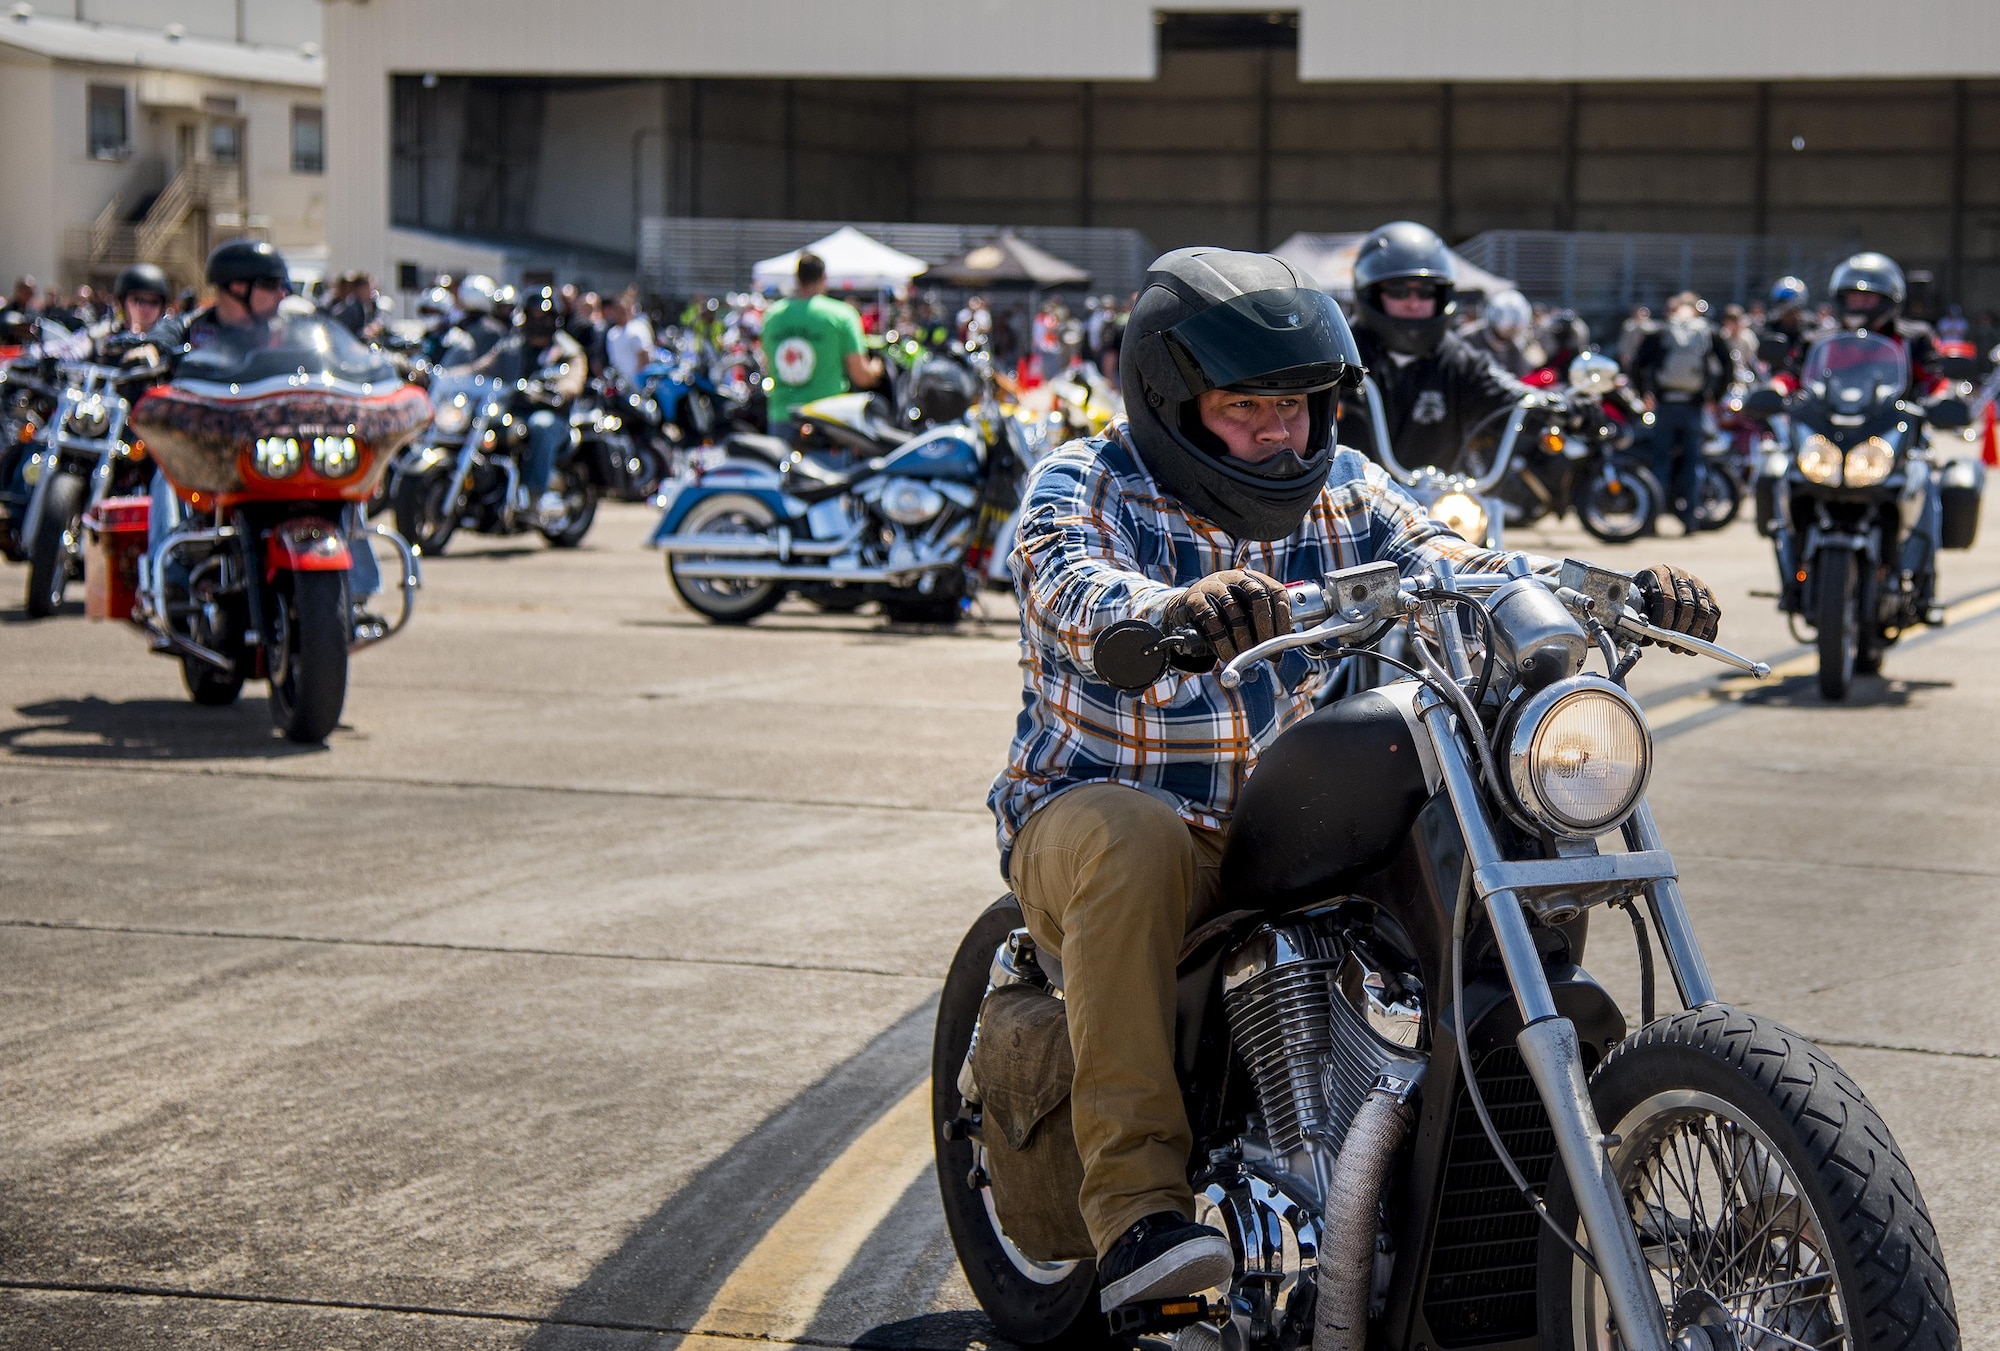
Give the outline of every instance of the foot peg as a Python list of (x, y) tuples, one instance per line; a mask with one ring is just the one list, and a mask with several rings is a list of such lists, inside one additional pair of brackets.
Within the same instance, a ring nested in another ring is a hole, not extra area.
[(1211, 1321), (1208, 1300), (1203, 1294), (1137, 1301), (1115, 1307), (1106, 1314), (1109, 1331), (1113, 1338), (1131, 1338), (1174, 1331), (1199, 1323)]

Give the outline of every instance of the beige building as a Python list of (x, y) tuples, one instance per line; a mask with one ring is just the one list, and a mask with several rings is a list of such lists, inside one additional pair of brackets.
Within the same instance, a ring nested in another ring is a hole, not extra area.
[(36, 277), (43, 285), (103, 284), (136, 259), (160, 263), (178, 285), (198, 284), (202, 261), (211, 243), (245, 233), (274, 241), (308, 275), (324, 268), (327, 218), (323, 61), (319, 47), (319, 6), (312, 0), (39, 0), (0, 17), (0, 275)]
[(700, 217), (1131, 227), (1162, 248), (1196, 241), (1269, 248), (1295, 231), (1356, 231), (1402, 215), (1428, 221), (1457, 241), (1488, 231), (1635, 232), (1868, 243), (1933, 273), (1943, 297), (2000, 307), (2000, 3), (1990, 0), (1417, 0), (1369, 7), (1345, 0), (1171, 5), (1146, 0), (576, 0), (327, 0), (329, 168), (343, 189), (331, 204), (330, 243), (340, 265), (419, 275), (459, 259), (545, 266), (564, 249), (634, 266), (647, 219)]

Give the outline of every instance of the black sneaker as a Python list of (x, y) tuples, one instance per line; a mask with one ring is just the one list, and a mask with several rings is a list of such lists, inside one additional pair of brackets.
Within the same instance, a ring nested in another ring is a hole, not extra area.
[(1134, 1224), (1117, 1240), (1097, 1268), (1101, 1287), (1101, 1307), (1105, 1312), (1135, 1301), (1194, 1294), (1225, 1282), (1233, 1273), (1233, 1254), (1227, 1238), (1218, 1230), (1192, 1222), (1173, 1211), (1152, 1214)]

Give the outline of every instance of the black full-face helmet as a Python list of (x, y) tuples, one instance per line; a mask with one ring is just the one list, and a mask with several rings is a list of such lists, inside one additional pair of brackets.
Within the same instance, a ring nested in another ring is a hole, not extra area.
[(283, 257), (270, 243), (261, 240), (237, 239), (224, 242), (211, 252), (206, 262), (205, 277), (210, 285), (223, 289), (236, 283), (271, 280), (289, 283), (289, 270)]
[(126, 267), (117, 275), (113, 290), (114, 298), (121, 303), (133, 293), (151, 294), (157, 297), (161, 305), (165, 305), (172, 294), (171, 284), (163, 270), (154, 264), (141, 262)]
[[(1155, 478), (1188, 508), (1235, 537), (1274, 541), (1295, 532), (1323, 487), (1334, 449), (1334, 400), (1342, 383), (1358, 383), (1362, 372), (1359, 352), (1338, 305), (1292, 265), (1269, 255), (1199, 247), (1176, 250), (1155, 261), (1129, 317), (1121, 346), (1120, 377), (1133, 445)], [(1288, 450), (1258, 466), (1230, 458), (1222, 441), (1200, 421), (1198, 396), (1215, 388), (1266, 396), (1304, 396), (1310, 413), (1310, 431), (1304, 453)]]
[[(1452, 253), (1438, 233), (1416, 222), (1400, 221), (1383, 225), (1364, 238), (1356, 256), (1353, 275), (1356, 303), (1356, 324), (1378, 336), (1390, 351), (1421, 357), (1436, 350), (1457, 311)], [(1393, 318), (1382, 306), (1382, 289), (1391, 284), (1415, 285), (1429, 290), (1437, 298), (1433, 316), (1423, 319)]]
[(544, 286), (527, 294), (520, 305), (518, 321), (526, 338), (538, 344), (549, 340), (562, 325), (562, 316), (554, 288)]
[(947, 357), (934, 355), (925, 357), (914, 367), (909, 380), (906, 396), (912, 420), (928, 427), (963, 418), (978, 396), (978, 383), (967, 367)]
[(1871, 251), (1853, 255), (1835, 269), (1829, 287), (1839, 321), (1849, 329), (1882, 329), (1891, 324), (1901, 311), (1908, 294), (1906, 280), (1900, 267), (1886, 255)]

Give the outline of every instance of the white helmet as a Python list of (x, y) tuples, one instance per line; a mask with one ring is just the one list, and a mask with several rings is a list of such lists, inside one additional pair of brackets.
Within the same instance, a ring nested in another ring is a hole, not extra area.
[(1518, 337), (1527, 330), (1533, 319), (1532, 306), (1518, 290), (1508, 289), (1496, 293), (1486, 302), (1487, 323), (1494, 333), (1503, 338), (1510, 339)]
[(462, 279), (458, 289), (459, 306), (469, 314), (490, 314), (494, 306), (498, 285), (492, 277), (482, 274), (474, 274)]
[(422, 295), (417, 305), (417, 315), (422, 316), (445, 316), (450, 313), (452, 305), (451, 294), (442, 287), (432, 287)]

